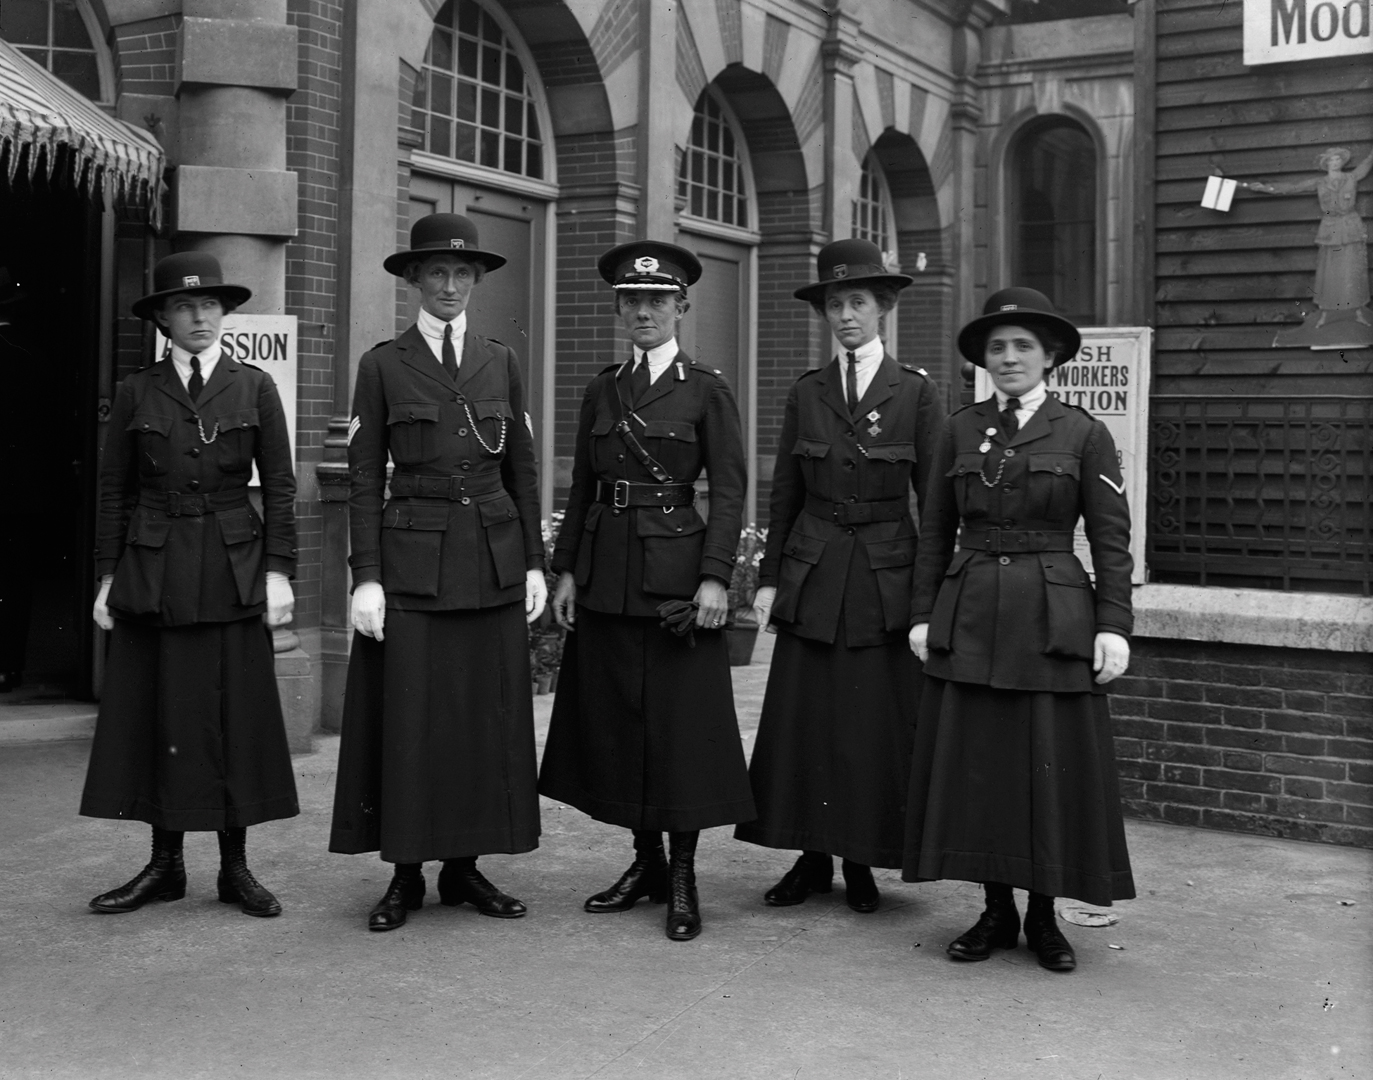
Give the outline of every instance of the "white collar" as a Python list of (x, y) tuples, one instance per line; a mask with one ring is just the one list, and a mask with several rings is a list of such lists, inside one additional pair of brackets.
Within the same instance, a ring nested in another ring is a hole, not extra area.
[[(1019, 399), (1018, 413), (1032, 413), (1037, 410), (1047, 397), (1047, 388), (1045, 383), (1042, 381), (1033, 388), (1022, 395)], [(996, 388), (995, 393), (999, 410), (1004, 408), (1010, 396)]]
[(467, 326), (467, 319), (465, 310), (449, 322), (439, 319), (421, 306), (417, 321), (417, 327), (423, 335), (429, 338), (442, 341), (446, 327), (452, 325), (452, 335), (455, 346), (461, 341), (466, 332)]
[(645, 352), (637, 346), (633, 346), (635, 366), (646, 357), (650, 372), (655, 375), (667, 367), (676, 357), (678, 351), (678, 344), (674, 335), (665, 342)]
[(199, 360), (201, 375), (207, 382), (222, 353), (222, 346), (217, 338), (212, 344), (196, 355), (173, 343), (170, 350), (171, 358), (184, 384), (188, 381), (192, 374), (191, 363), (192, 356)]
[[(880, 363), (885, 355), (885, 347), (880, 336), (875, 336), (873, 339), (854, 350), (857, 370), (863, 371)], [(847, 366), (847, 351), (840, 345), (835, 357), (842, 368)]]

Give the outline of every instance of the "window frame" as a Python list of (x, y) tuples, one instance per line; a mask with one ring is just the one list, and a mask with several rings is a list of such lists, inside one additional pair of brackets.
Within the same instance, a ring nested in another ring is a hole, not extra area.
[[(104, 36), (101, 25), (88, 0), (74, 0), (75, 7), (82, 20), (90, 47), (95, 58), (99, 97), (86, 99), (111, 112), (116, 104), (117, 84), (113, 56)], [(52, 41), (54, 0), (45, 0), (48, 16), (48, 41), (44, 46), (9, 42), (12, 46), (37, 63), (74, 92), (85, 95), (55, 72), (50, 65), (52, 52), (85, 52), (69, 46), (55, 46)], [(45, 52), (49, 62), (41, 62), (31, 55), (31, 50), (41, 49)]]
[[(737, 117), (727, 100), (714, 86), (706, 86), (692, 109), (684, 144), (681, 148), (674, 176), (673, 192), (678, 204), (678, 228), (699, 234), (752, 245), (761, 242), (761, 233), (757, 227), (758, 201), (747, 140)], [(728, 128), (735, 144), (735, 159), (743, 177), (744, 198), (750, 224), (742, 226), (695, 214), (690, 211), (690, 180), (685, 196), (680, 189), (683, 179), (682, 174), (692, 150), (691, 134), (701, 105), (709, 99), (719, 109), (722, 121)]]

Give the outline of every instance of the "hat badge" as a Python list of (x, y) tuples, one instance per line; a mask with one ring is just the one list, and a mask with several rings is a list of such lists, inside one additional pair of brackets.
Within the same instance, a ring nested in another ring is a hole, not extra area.
[(463, 249), (465, 246), (465, 240), (461, 238), (450, 238), (450, 249)]
[(639, 258), (634, 261), (633, 265), (636, 271), (643, 274), (649, 274), (657, 272), (660, 264), (656, 258), (645, 256)]
[(1007, 304), (1001, 306), (999, 310), (1002, 311), (1013, 311), (1018, 310), (1019, 305), (1015, 304)]
[(197, 275), (189, 275), (183, 277), (183, 287), (199, 287), (201, 283), (200, 277)]
[(847, 278), (848, 270), (847, 264), (836, 264), (832, 270), (832, 276), (837, 279)]

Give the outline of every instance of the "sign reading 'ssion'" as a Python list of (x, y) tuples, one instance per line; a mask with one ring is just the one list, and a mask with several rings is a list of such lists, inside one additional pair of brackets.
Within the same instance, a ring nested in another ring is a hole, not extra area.
[(1370, 34), (1370, 0), (1244, 0), (1244, 63), (1249, 66), (1310, 60), (1349, 55), (1373, 54), (1373, 38)]

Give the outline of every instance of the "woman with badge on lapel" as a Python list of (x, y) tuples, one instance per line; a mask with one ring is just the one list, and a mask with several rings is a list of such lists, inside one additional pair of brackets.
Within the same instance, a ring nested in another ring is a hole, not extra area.
[[(597, 269), (615, 291), (616, 311), (633, 344), (633, 358), (605, 369), (590, 382), (582, 402), (569, 496), (552, 566), (559, 574), (552, 607), (558, 622), (568, 630), (540, 779), (540, 792), (633, 833), (635, 860), (615, 884), (585, 900), (586, 912), (626, 911), (642, 898), (668, 903), (666, 935), (675, 941), (693, 940), (702, 931), (693, 861), (700, 830), (748, 819), (754, 814), (734, 707), (724, 626), (746, 485), (744, 455), (736, 403), (720, 373), (677, 349), (676, 328), (689, 306), (685, 291), (702, 273), (696, 257), (676, 245), (643, 240), (615, 247), (600, 258)], [(709, 522), (696, 511), (694, 483), (709, 473)], [(663, 831), (669, 834), (670, 862), (663, 849)]]
[[(910, 645), (926, 667), (912, 766), (903, 877), (909, 881), (955, 879), (983, 882), (987, 906), (976, 924), (947, 947), (952, 959), (985, 961), (993, 948), (1015, 948), (1021, 926), (1012, 888), (1029, 890), (1023, 934), (1041, 966), (1054, 971), (1073, 971), (1076, 955), (1057, 926), (1053, 897), (1068, 896), (1099, 906), (1135, 896), (1124, 834), (1106, 686), (1127, 669), (1132, 628), (1130, 518), (1116, 448), (1104, 423), (1046, 393), (1045, 374), (1077, 354), (1081, 336), (1042, 293), (1011, 287), (989, 297), (982, 315), (963, 328), (957, 342), (964, 357), (988, 370), (996, 395), (952, 415), (941, 433), (922, 525)], [(1095, 574), (1095, 586), (1073, 552), (1075, 525), (1083, 520)]]
[[(171, 341), (166, 359), (121, 381), (110, 415), (100, 469), (96, 564), (102, 578), (92, 617), (111, 637), (98, 719), (80, 812), (87, 816), (147, 821), (152, 827), (152, 859), (135, 879), (90, 901), (95, 912), (125, 914), (153, 900), (180, 900), (187, 887), (182, 851), (185, 831), (217, 831), (221, 856), (218, 898), (253, 916), (278, 916), (282, 906), (246, 867), (246, 827), (298, 814), (296, 791), (275, 677), (270, 627), (290, 622), (297, 551), (293, 510), (295, 486), (286, 420), (272, 376), (220, 352), (221, 319), (252, 296), (248, 287), (225, 283), (216, 257), (193, 250), (165, 257), (154, 267), (154, 291), (133, 303), (133, 314), (155, 322)], [(262, 518), (249, 503), (248, 483), (254, 463), (260, 477)]]
[(833, 855), (841, 856), (848, 906), (859, 913), (875, 912), (881, 900), (870, 867), (900, 867), (908, 770), (919, 671), (906, 646), (917, 535), (910, 511), (911, 493), (923, 504), (935, 439), (945, 415), (940, 393), (925, 373), (888, 355), (878, 331), (912, 277), (888, 271), (875, 243), (851, 238), (826, 245), (817, 255), (818, 281), (794, 292), (827, 321), (840, 348), (832, 363), (801, 375), (788, 396), (773, 478), (767, 548), (760, 569), (756, 613), (762, 627), (771, 619), (778, 635), (749, 773), (760, 816), (736, 829), (736, 838), (769, 847), (802, 851), (798, 860), (763, 898), (769, 906), (790, 906), (832, 889)]
[[(418, 324), (362, 356), (357, 376), (349, 438), (353, 646), (347, 679), (330, 851), (350, 854), (376, 851), (395, 867), (391, 882), (368, 916), (369, 930), (394, 931), (423, 903), (425, 860), (443, 860), (436, 887), (443, 906), (471, 903), (481, 914), (510, 920), (526, 914), (525, 904), (494, 886), (475, 865), (482, 854), (527, 852), (537, 847), (539, 832), (531, 677), (526, 627), (544, 608), (543, 546), (533, 441), (517, 355), (501, 342), (469, 332), (467, 310), (474, 287), (507, 260), (482, 248), (474, 222), (460, 214), (433, 214), (414, 222), (409, 249), (387, 257), (383, 267), (420, 291)], [(394, 466), (386, 502), (388, 456)]]

